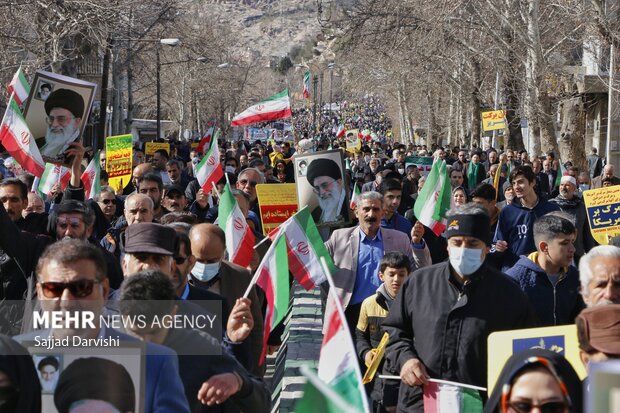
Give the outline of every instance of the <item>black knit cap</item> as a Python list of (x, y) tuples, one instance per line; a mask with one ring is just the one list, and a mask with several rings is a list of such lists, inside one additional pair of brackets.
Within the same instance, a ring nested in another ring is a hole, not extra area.
[(472, 214), (462, 215), (456, 214), (447, 216), (447, 227), (445, 232), (447, 240), (448, 239), (453, 236), (469, 236), (479, 239), (489, 245), (491, 245), (490, 222), (488, 215), (478, 214)]
[(317, 177), (322, 176), (328, 176), (336, 180), (342, 179), (342, 173), (338, 164), (334, 161), (330, 159), (326, 158), (321, 158), (313, 160), (308, 166), (306, 176), (310, 185), (314, 185), (314, 181)]
[(48, 116), (53, 108), (63, 108), (71, 112), (74, 117), (81, 118), (84, 116), (84, 106), (85, 108), (84, 100), (80, 94), (72, 90), (66, 89), (57, 89), (49, 95), (44, 104), (46, 113)]

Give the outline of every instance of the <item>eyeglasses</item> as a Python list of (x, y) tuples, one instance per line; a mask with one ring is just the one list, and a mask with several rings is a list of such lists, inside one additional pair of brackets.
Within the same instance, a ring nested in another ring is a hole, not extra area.
[(245, 187), (247, 185), (251, 186), (253, 189), (258, 183), (259, 182), (252, 180), (243, 179), (238, 181), (240, 185)]
[(186, 262), (189, 257), (175, 256), (173, 258), (175, 262), (177, 265), (181, 265), (185, 262)]
[(538, 408), (541, 413), (563, 413), (567, 407), (567, 404), (563, 401), (553, 401), (541, 404), (535, 404), (530, 402), (522, 401), (516, 402), (509, 402), (508, 405), (509, 408), (516, 413), (527, 413), (531, 412), (534, 408)]
[(336, 180), (332, 180), (331, 182), (324, 182), (320, 184), (317, 186), (313, 186), (313, 190), (316, 194), (320, 193), (320, 190), (327, 191)]
[(71, 117), (63, 116), (46, 116), (46, 121), (48, 125), (52, 125), (56, 120), (59, 124), (64, 124), (70, 120), (72, 120), (76, 118), (72, 116)]
[(70, 218), (58, 218), (56, 223), (58, 228), (65, 229), (69, 226), (70, 226), (74, 229), (78, 229), (81, 225), (83, 221), (79, 218), (74, 217)]
[(47, 298), (56, 298), (61, 297), (65, 289), (69, 290), (72, 296), (79, 298), (83, 298), (88, 296), (92, 293), (94, 285), (99, 283), (99, 281), (88, 279), (83, 279), (65, 283), (61, 282), (45, 282), (40, 284), (43, 292), (43, 296)]
[(106, 205), (113, 204), (111, 205), (116, 205), (116, 199), (112, 198), (114, 199), (104, 199), (99, 202), (101, 202)]

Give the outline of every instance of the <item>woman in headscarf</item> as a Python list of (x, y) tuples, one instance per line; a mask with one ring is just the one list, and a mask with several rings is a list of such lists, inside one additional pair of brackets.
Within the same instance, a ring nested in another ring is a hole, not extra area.
[(486, 178), (486, 171), (484, 165), (480, 161), (480, 152), (475, 152), (471, 157), (471, 159), (467, 166), (467, 184), (469, 189), (472, 190)]
[(454, 206), (458, 206), (466, 204), (468, 202), (466, 190), (461, 186), (454, 188), (452, 192)]
[(530, 412), (535, 407), (540, 411), (547, 413), (571, 413), (582, 412), (582, 388), (581, 383), (576, 373), (568, 361), (560, 354), (548, 350), (533, 348), (514, 354), (509, 358), (501, 372), (490, 397), (484, 409), (484, 413), (521, 413)]
[(8, 336), (0, 335), (0, 413), (41, 413), (41, 389), (40, 384), (33, 360), (31, 356), (26, 349)]

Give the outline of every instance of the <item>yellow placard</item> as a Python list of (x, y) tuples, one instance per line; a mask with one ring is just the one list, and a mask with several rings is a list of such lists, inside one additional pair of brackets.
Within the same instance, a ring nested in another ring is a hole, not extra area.
[(169, 143), (157, 142), (146, 142), (145, 147), (145, 155), (149, 157), (153, 156), (154, 152), (160, 149), (165, 149), (170, 155), (170, 145)]
[(506, 128), (505, 114), (505, 110), (499, 110), (493, 111), (482, 112), (481, 117), (482, 117), (483, 131), (490, 131), (502, 129)]
[(117, 193), (122, 192), (123, 189), (130, 181), (132, 173), (132, 155), (133, 149), (132, 134), (107, 137), (105, 142), (106, 150), (106, 171), (108, 174), (108, 183)]
[(363, 380), (363, 384), (368, 384), (373, 380), (377, 370), (382, 360), (385, 353), (385, 349), (388, 343), (389, 339), (389, 333), (385, 332), (379, 344), (375, 350), (375, 354), (370, 365), (364, 375)]
[(601, 245), (608, 245), (610, 238), (620, 234), (620, 186), (612, 186), (610, 187), (602, 188), (584, 191), (583, 195), (591, 233), (594, 239)]
[(359, 130), (356, 129), (352, 130), (347, 130), (345, 133), (346, 150), (350, 152), (355, 152), (361, 150), (362, 143), (359, 137)]
[(532, 348), (541, 348), (560, 353), (569, 361), (581, 380), (588, 374), (579, 357), (579, 349), (577, 335), (577, 330), (575, 325), (560, 326), (506, 331), (492, 333), (488, 338), (488, 394), (491, 394), (501, 371), (508, 358), (514, 353)]
[(290, 183), (288, 184), (261, 184), (256, 186), (258, 200), (260, 211), (263, 234), (266, 235), (297, 212), (298, 208), (297, 199), (296, 184)]

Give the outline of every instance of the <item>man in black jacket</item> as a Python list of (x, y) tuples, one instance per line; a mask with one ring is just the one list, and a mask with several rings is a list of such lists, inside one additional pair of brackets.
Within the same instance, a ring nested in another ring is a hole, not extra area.
[(453, 210), (448, 214), (446, 234), (448, 241), (449, 261), (423, 268), (415, 272), (403, 286), (397, 296), (383, 325), (390, 335), (390, 343), (386, 351), (387, 358), (386, 369), (392, 374), (400, 372), (401, 382), (399, 392), (398, 412), (423, 412), (422, 386), (431, 378), (447, 380), (486, 387), (487, 379), (487, 338), (492, 332), (532, 327), (536, 324), (534, 312), (527, 298), (514, 282), (485, 263), (491, 241), (489, 216), (484, 208), (475, 204), (466, 204)]

